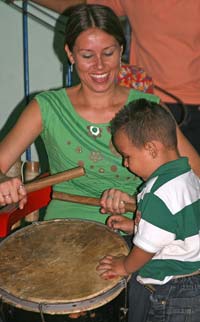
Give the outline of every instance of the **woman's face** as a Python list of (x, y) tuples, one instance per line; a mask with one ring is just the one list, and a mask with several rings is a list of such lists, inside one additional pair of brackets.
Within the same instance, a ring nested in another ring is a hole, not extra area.
[(114, 85), (117, 75), (119, 71), (122, 49), (117, 41), (114, 37), (103, 31), (97, 28), (91, 28), (81, 33), (76, 40), (74, 48), (72, 53), (66, 48), (67, 53), (71, 63), (75, 63), (77, 72), (81, 81), (82, 85), (87, 87), (91, 90), (97, 92), (104, 92)]

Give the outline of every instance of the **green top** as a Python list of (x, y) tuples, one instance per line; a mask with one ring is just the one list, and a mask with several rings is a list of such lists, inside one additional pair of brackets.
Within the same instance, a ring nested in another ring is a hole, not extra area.
[[(122, 157), (117, 153), (112, 144), (111, 139), (109, 123), (91, 123), (80, 116), (75, 110), (66, 92), (66, 89), (59, 89), (59, 90), (44, 92), (35, 97), (40, 107), (42, 116), (43, 128), (41, 135), (45, 145), (49, 160), (50, 172), (53, 174), (80, 166), (84, 166), (86, 174), (82, 177), (58, 184), (53, 187), (53, 190), (73, 194), (82, 195), (99, 198), (104, 190), (111, 188), (115, 188), (120, 189), (131, 194), (135, 193), (137, 188), (140, 184), (141, 180), (129, 172), (126, 168), (122, 166)], [(66, 218), (74, 218), (95, 220), (99, 222), (105, 222), (107, 216), (103, 215), (99, 213), (99, 207), (89, 206), (66, 202), (52, 200), (46, 212), (45, 219)], [(130, 90), (129, 96), (127, 102), (138, 99), (143, 97), (152, 101), (159, 101), (158, 97), (150, 94), (146, 94), (135, 90)]]

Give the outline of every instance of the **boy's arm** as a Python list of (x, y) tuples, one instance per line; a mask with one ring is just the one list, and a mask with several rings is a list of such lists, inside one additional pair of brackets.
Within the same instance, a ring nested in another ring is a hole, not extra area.
[(155, 254), (147, 252), (140, 248), (136, 246), (134, 246), (127, 257), (125, 258), (124, 263), (124, 267), (128, 275), (129, 274), (139, 270), (142, 267), (148, 262), (150, 261)]
[(137, 271), (142, 267), (148, 262), (151, 260), (154, 255), (153, 253), (149, 253), (136, 246), (134, 246), (130, 252), (128, 256), (124, 256), (114, 257), (110, 255), (106, 256), (102, 259), (97, 267), (97, 271), (99, 271), (100, 275), (103, 279), (109, 279), (113, 278), (117, 276), (126, 276)]

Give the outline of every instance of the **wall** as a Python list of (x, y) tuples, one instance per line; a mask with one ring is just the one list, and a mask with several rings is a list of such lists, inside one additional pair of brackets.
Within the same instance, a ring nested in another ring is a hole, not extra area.
[[(24, 105), (24, 99), (25, 95), (24, 88), (23, 46), (22, 19), (22, 13), (11, 6), (0, 0), (0, 131), (0, 138), (2, 139), (14, 123)], [(44, 90), (63, 86), (63, 64), (55, 51), (55, 41), (57, 50), (57, 44), (62, 37), (58, 35), (55, 38), (55, 29), (56, 21), (28, 5), (28, 11), (51, 24), (54, 30), (51, 30), (28, 16), (28, 27), (29, 59), (29, 88), (30, 97), (36, 92)], [(34, 144), (31, 148), (32, 160), (38, 160), (38, 154)], [(41, 7), (35, 6), (50, 14), (56, 19), (59, 17), (56, 14)], [(21, 7), (23, 2), (17, 1), (13, 3)], [(26, 158), (24, 153), (22, 159)], [(61, 50), (58, 51), (60, 56)]]

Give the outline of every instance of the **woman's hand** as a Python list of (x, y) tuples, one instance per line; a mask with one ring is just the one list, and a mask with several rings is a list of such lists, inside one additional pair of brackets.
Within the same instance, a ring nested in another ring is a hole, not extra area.
[(23, 209), (25, 204), (27, 201), (27, 195), (26, 191), (22, 182), (18, 177), (12, 178), (8, 177), (4, 175), (0, 175), (0, 206), (5, 206), (10, 204), (19, 202), (19, 209)]
[(100, 203), (101, 205), (101, 213), (106, 214), (106, 213), (117, 214), (122, 214), (126, 212), (125, 205), (127, 203), (137, 204), (135, 198), (126, 193), (121, 191), (117, 189), (109, 189), (103, 192)]
[(99, 264), (96, 269), (99, 273), (102, 278), (107, 280), (110, 279), (114, 278), (118, 276), (125, 276), (129, 275), (126, 270), (124, 264), (125, 258), (126, 260), (126, 256), (122, 255), (124, 256), (115, 257), (110, 255), (106, 255), (103, 259), (100, 260)]

